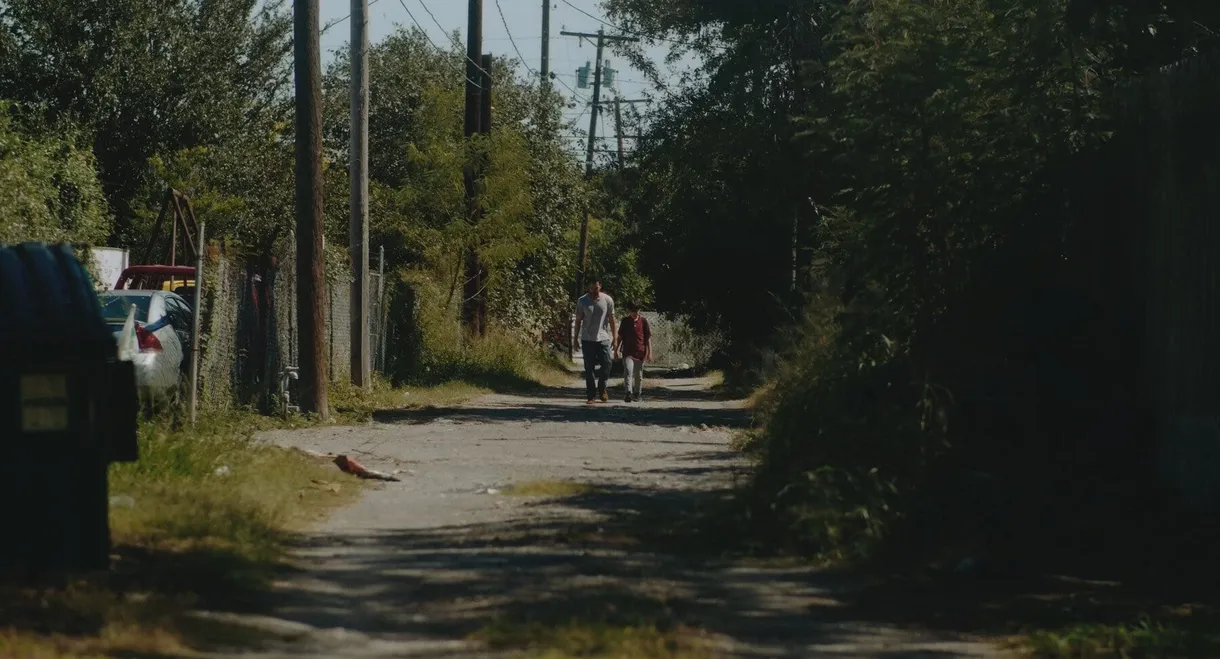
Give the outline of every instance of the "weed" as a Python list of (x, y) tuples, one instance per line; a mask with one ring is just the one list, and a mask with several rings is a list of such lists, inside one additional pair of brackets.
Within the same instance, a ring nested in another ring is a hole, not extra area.
[[(301, 453), (252, 442), (252, 432), (272, 425), (270, 420), (244, 413), (220, 413), (203, 415), (195, 428), (175, 429), (173, 419), (157, 418), (140, 425), (140, 461), (111, 467), (110, 493), (128, 504), (112, 507), (113, 569), (108, 573), (52, 582), (0, 581), (0, 617), (8, 627), (0, 629), (0, 656), (82, 657), (118, 653), (182, 653), (226, 636), (214, 629), (207, 632), (184, 624), (183, 613), (197, 606), (247, 603), (264, 588), (280, 568), (289, 531), (352, 499), (361, 487), (357, 480), (335, 472), (333, 466)], [(351, 487), (319, 488), (313, 484), (324, 479), (351, 481)]]
[(465, 401), (487, 393), (491, 393), (492, 389), (461, 381), (451, 381), (431, 386), (411, 386), (395, 387), (382, 377), (375, 377), (371, 386), (365, 389), (358, 388), (347, 382), (334, 383), (330, 391), (330, 403), (338, 422), (343, 423), (364, 422), (370, 420), (376, 412), (450, 405)]
[(1220, 654), (1220, 632), (1214, 626), (1198, 624), (1189, 620), (1177, 620), (1161, 622), (1146, 618), (1135, 624), (1084, 624), (1057, 631), (1036, 631), (1018, 640), (1015, 645), (1036, 657), (1057, 658), (1079, 658), (1084, 659), (1098, 657), (1131, 658), (1154, 657), (1161, 658), (1214, 657)]
[(496, 650), (518, 650), (526, 656), (541, 659), (564, 659), (578, 657), (594, 657), (608, 659), (689, 659), (714, 656), (712, 645), (706, 635), (693, 629), (642, 622), (637, 624), (623, 625), (604, 622), (572, 621), (559, 624), (499, 621), (478, 632), (474, 637)]

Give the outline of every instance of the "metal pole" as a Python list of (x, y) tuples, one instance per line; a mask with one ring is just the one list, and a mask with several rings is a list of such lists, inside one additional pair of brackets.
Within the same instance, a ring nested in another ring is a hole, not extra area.
[(385, 349), (387, 341), (387, 325), (386, 320), (387, 314), (385, 292), (385, 254), (384, 245), (379, 246), (379, 272), (378, 301), (379, 316), (378, 325), (379, 329), (378, 334), (378, 347), (377, 345), (379, 369), (384, 373), (385, 365)]
[(351, 84), (350, 197), (349, 243), (352, 277), (350, 308), (350, 333), (351, 337), (350, 374), (352, 385), (364, 387), (371, 385), (371, 360), (369, 335), (368, 218), (368, 124), (369, 102), (368, 41), (368, 0), (351, 0)]
[(199, 248), (196, 263), (194, 294), (192, 313), (191, 357), (189, 371), (190, 380), (189, 385), (189, 417), (191, 425), (195, 425), (197, 416), (198, 384), (199, 354), (201, 318), (201, 305), (205, 256), (206, 252), (205, 232), (206, 222), (201, 222), (199, 226)]
[(294, 0), (294, 47), (296, 187), (297, 291), (300, 355), (301, 411), (314, 414), (325, 420), (329, 417), (326, 341), (326, 295), (323, 215), (321, 77), (319, 0)]

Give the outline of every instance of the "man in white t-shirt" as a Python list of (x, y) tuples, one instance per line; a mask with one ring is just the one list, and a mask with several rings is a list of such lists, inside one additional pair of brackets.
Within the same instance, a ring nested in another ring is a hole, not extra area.
[[(601, 290), (601, 282), (595, 279), (589, 286), (589, 292), (577, 301), (576, 310), (576, 323), (579, 328), (579, 335), (584, 363), (584, 372), (586, 384), (587, 404), (594, 404), (597, 400), (608, 402), (607, 382), (612, 362), (611, 347), (616, 338), (617, 330), (614, 315), (614, 300)], [(595, 378), (595, 367), (600, 369)]]

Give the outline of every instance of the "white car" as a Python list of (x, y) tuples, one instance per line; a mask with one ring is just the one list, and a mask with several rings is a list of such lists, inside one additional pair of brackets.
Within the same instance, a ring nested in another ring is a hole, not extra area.
[(137, 382), (142, 398), (153, 400), (175, 399), (186, 379), (186, 357), (189, 350), (192, 314), (189, 304), (180, 296), (170, 292), (154, 290), (116, 290), (99, 293), (103, 317), (115, 336), (118, 346), (119, 359), (134, 361)]

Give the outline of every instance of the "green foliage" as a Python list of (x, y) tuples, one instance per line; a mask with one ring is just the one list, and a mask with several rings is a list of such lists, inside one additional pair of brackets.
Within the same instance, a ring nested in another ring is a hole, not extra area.
[(1048, 659), (1070, 658), (1074, 659), (1166, 657), (1213, 657), (1220, 651), (1220, 635), (1208, 620), (1171, 620), (1163, 622), (1146, 618), (1134, 624), (1082, 624), (1058, 631), (1036, 631), (1021, 639), (1019, 646), (1031, 656)]
[[(248, 131), (217, 145), (194, 147), (169, 154), (155, 156), (150, 160), (151, 174), (141, 196), (145, 203), (138, 208), (133, 226), (136, 235), (150, 236), (167, 187), (176, 189), (190, 196), (197, 219), (207, 223), (209, 236), (224, 236), (235, 247), (244, 246), (258, 256), (268, 255), (277, 241), (288, 236), (295, 220), (294, 181), (294, 157), (290, 140), (291, 125), (279, 122), (274, 124), (252, 125)], [(163, 235), (161, 242), (168, 246), (169, 236)]]
[(11, 0), (0, 7), (0, 96), (37, 105), (52, 119), (73, 119), (90, 131), (105, 191), (118, 216), (114, 238), (121, 244), (139, 244), (139, 237), (128, 224), (151, 157), (193, 147), (219, 144), (248, 130), (250, 120), (265, 111), (288, 87), (290, 68), (289, 60), (291, 17), (284, 1), (260, 2), (256, 0), (116, 0), (100, 3), (89, 0), (66, 0), (49, 4), (36, 0)]
[(601, 278), (604, 287), (621, 305), (634, 301), (647, 307), (652, 305), (655, 300), (652, 281), (642, 270), (640, 249), (632, 244), (627, 225), (617, 219), (607, 218), (590, 222), (589, 245), (589, 276)]
[[(447, 307), (441, 314), (457, 313), (453, 300), (461, 295), (464, 254), (475, 249), (489, 276), (486, 285), (490, 317), (503, 331), (520, 332), (528, 342), (568, 308), (576, 239), (568, 239), (579, 221), (583, 183), (556, 134), (545, 128), (559, 110), (557, 97), (542, 98), (537, 88), (516, 81), (503, 61), (493, 63), (493, 131), (467, 141), (462, 135), (464, 100), (461, 52), (436, 49), (421, 31), (397, 31), (370, 51), (370, 208), (372, 244), (386, 246), (387, 261), (426, 278)], [(349, 138), (348, 112), (350, 100), (347, 61), (340, 55), (326, 75), (326, 141), (335, 153), (346, 154)], [(476, 192), (481, 213), (475, 222), (465, 200), (464, 170), (468, 164), (481, 173), (482, 183)], [(328, 187), (328, 199), (347, 199), (348, 187), (338, 165)], [(333, 241), (346, 241), (346, 212), (328, 219)], [(449, 345), (448, 340), (431, 334), (423, 340)]]
[(773, 378), (758, 414), (764, 425), (750, 444), (762, 459), (752, 487), (758, 528), (776, 542), (839, 559), (873, 555), (899, 538), (946, 542), (956, 535), (989, 536), (994, 550), (1021, 551), (998, 540), (1038, 516), (1021, 510), (1055, 509), (1059, 524), (1081, 517), (1062, 504), (1073, 467), (1056, 476), (1042, 456), (1063, 436), (1083, 456), (1090, 434), (1056, 427), (1048, 400), (1081, 401), (1109, 386), (1107, 370), (1081, 366), (1082, 380), (1049, 395), (1035, 383), (1064, 380), (1065, 363), (1091, 364), (1089, 355), (1068, 351), (1071, 302), (1092, 284), (1087, 211), (1075, 190), (1114, 129), (1112, 92), (1135, 73), (1170, 62), (1213, 38), (1193, 23), (1212, 11), (1197, 3), (1106, 3), (1082, 32), (1067, 30), (1064, 0), (819, 1), (803, 3), (611, 0), (607, 8), (617, 18), (654, 36), (683, 40), (706, 59), (677, 102), (656, 110), (635, 163), (614, 185), (629, 213), (632, 238), (662, 306), (689, 312), (698, 323), (724, 328), (735, 360)]
[(56, 130), (31, 131), (23, 129), (15, 119), (20, 113), (18, 106), (0, 101), (0, 243), (15, 243), (25, 241), (66, 242), (96, 244), (108, 237), (111, 220), (97, 177), (93, 158), (88, 148), (80, 147), (82, 134), (72, 126), (62, 125)]
[(499, 391), (529, 389), (554, 378), (562, 369), (554, 358), (540, 347), (536, 337), (531, 341), (510, 332), (495, 327), (486, 338), (471, 340), (458, 320), (458, 299), (422, 272), (407, 276), (406, 286), (411, 292), (412, 306), (409, 325), (419, 334), (408, 340), (419, 345), (417, 354), (394, 373), (396, 381), (403, 384), (431, 386), (460, 381)]

